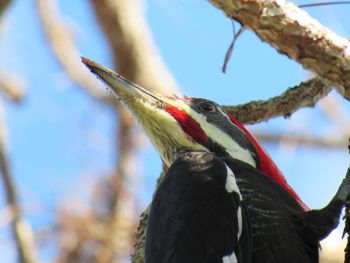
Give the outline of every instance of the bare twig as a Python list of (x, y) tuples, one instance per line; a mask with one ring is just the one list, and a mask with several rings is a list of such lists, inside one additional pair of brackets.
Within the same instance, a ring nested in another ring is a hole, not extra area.
[(341, 94), (350, 99), (350, 41), (337, 35), (314, 19), (313, 19), (304, 11), (299, 8), (295, 5), (284, 0), (255, 0), (251, 1), (239, 0), (235, 1), (229, 0), (208, 0), (214, 5), (224, 11), (227, 16), (240, 22), (242, 26), (249, 28), (253, 31), (264, 41), (268, 42), (281, 53), (283, 53), (300, 63), (304, 67), (313, 71), (326, 80), (328, 85), (334, 85)]
[(226, 73), (226, 69), (229, 61), (232, 55), (235, 44), (239, 36), (243, 33), (245, 29), (244, 27), (240, 27), (238, 31), (236, 33), (234, 21), (232, 19), (232, 25), (234, 34), (233, 37), (231, 44), (230, 44), (228, 49), (225, 55), (224, 62), (222, 68), (222, 72), (225, 73)]
[(243, 123), (257, 123), (275, 117), (281, 116), (288, 117), (297, 110), (304, 107), (310, 107), (315, 105), (317, 101), (327, 95), (331, 89), (331, 88), (324, 84), (322, 80), (318, 78), (315, 78), (310, 80), (303, 82), (297, 86), (289, 89), (279, 96), (274, 97), (265, 101), (252, 101), (246, 104), (234, 106), (224, 106), (225, 110), (230, 113)]
[(323, 6), (340, 5), (345, 5), (350, 4), (350, 1), (331, 1), (329, 2), (321, 2), (311, 3), (299, 4), (298, 7), (301, 8), (305, 8), (314, 7)]
[(0, 110), (0, 128), (3, 128), (0, 132), (0, 174), (2, 178), (4, 185), (4, 191), (6, 195), (6, 200), (7, 204), (10, 208), (12, 213), (12, 217), (11, 224), (12, 230), (15, 237), (18, 254), (21, 262), (24, 263), (33, 263), (37, 262), (35, 253), (35, 249), (32, 232), (30, 227), (27, 222), (23, 219), (22, 214), (20, 207), (18, 203), (16, 189), (15, 184), (13, 181), (9, 164), (6, 153), (5, 146), (4, 125), (1, 114), (1, 108)]

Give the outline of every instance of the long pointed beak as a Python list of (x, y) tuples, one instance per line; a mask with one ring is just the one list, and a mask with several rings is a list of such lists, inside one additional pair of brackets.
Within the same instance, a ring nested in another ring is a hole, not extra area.
[(122, 99), (124, 101), (128, 104), (128, 101), (137, 99), (141, 99), (147, 101), (159, 102), (163, 101), (162, 95), (157, 94), (157, 95), (134, 83), (125, 78), (124, 77), (108, 68), (101, 65), (89, 59), (82, 57), (82, 62), (89, 68), (91, 72), (97, 76), (103, 81), (111, 88), (113, 93), (118, 99)]
[(160, 94), (156, 94), (137, 85), (119, 75), (111, 70), (88, 59), (82, 57), (82, 62), (90, 69), (92, 73), (96, 75), (107, 84), (111, 88), (113, 93), (118, 99), (122, 100), (138, 120), (158, 150), (164, 163), (168, 166), (177, 158), (178, 154), (184, 151), (184, 149), (199, 150), (206, 150), (206, 148), (200, 144), (196, 143), (194, 139), (183, 130), (196, 123), (186, 111), (190, 111), (190, 108), (184, 101), (173, 98), (164, 97)]

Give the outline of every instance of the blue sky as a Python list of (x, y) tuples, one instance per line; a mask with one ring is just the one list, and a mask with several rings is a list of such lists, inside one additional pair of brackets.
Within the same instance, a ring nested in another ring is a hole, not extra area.
[[(52, 55), (40, 26), (35, 7), (35, 1), (15, 1), (7, 13), (0, 33), (0, 71), (5, 69), (23, 77), (27, 85), (27, 93), (21, 105), (5, 102), (5, 119), (8, 130), (8, 147), (12, 169), (19, 189), (20, 197), (28, 218), (35, 229), (54, 223), (56, 209), (64, 198), (87, 198), (89, 190), (83, 187), (86, 183), (106, 174), (112, 169), (116, 154), (114, 147), (114, 124), (111, 110), (90, 98), (71, 82)], [(265, 99), (279, 94), (309, 76), (298, 64), (279, 54), (267, 44), (260, 41), (253, 33), (246, 31), (238, 40), (226, 74), (221, 73), (223, 58), (232, 38), (231, 22), (207, 2), (200, 0), (149, 0), (144, 3), (146, 15), (156, 43), (163, 58), (183, 92), (188, 96), (209, 98), (221, 104), (236, 104), (255, 99)], [(277, 145), (265, 145), (289, 181), (305, 202), (312, 207), (320, 207), (330, 200), (345, 173), (349, 160), (346, 149), (337, 150), (310, 149), (299, 147), (295, 149), (281, 147)], [(103, 36), (96, 23), (87, 0), (60, 0), (60, 8), (73, 32), (82, 55), (107, 65), (111, 65), (111, 56)], [(251, 127), (273, 132), (288, 131), (323, 134), (331, 129), (331, 125), (317, 109), (304, 109), (287, 120), (279, 118)], [(148, 204), (160, 167), (160, 162), (153, 148), (148, 143), (138, 157), (145, 168), (136, 191), (142, 204)], [(349, 6), (308, 8), (313, 16), (342, 36), (350, 38)], [(7, 225), (0, 225), (0, 241), (8, 252), (5, 263), (14, 261), (13, 246), (8, 240)], [(41, 255), (44, 259), (50, 259), (51, 254), (48, 247), (42, 250)], [(345, 109), (349, 112), (348, 102), (341, 101)], [(4, 207), (3, 197), (0, 197), (0, 210)]]

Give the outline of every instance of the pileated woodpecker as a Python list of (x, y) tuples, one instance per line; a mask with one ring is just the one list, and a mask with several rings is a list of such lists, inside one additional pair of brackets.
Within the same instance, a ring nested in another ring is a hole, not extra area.
[(110, 86), (117, 98), (123, 101), (134, 114), (143, 127), (160, 154), (163, 163), (169, 168), (163, 180), (156, 191), (149, 215), (145, 248), (145, 263), (189, 263), (218, 262), (229, 263), (238, 262), (271, 263), (275, 262), (292, 263), (319, 262), (319, 241), (326, 237), (338, 224), (341, 211), (350, 192), (350, 171), (349, 171), (331, 202), (321, 210), (309, 210), (289, 185), (277, 167), (253, 136), (232, 116), (227, 113), (216, 103), (205, 99), (191, 98), (172, 98), (153, 93), (131, 82), (110, 70), (88, 59), (82, 59), (86, 66)]

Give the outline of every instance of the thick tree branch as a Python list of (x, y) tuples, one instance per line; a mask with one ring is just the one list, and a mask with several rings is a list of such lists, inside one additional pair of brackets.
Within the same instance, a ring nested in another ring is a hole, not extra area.
[(304, 68), (312, 70), (327, 81), (327, 85), (334, 85), (341, 94), (350, 99), (350, 41), (337, 35), (314, 19), (313, 19), (304, 11), (300, 9), (295, 5), (284, 0), (254, 0), (250, 1), (242, 0), (208, 0), (214, 5), (222, 10), (227, 16), (240, 22), (243, 26), (252, 30), (263, 40), (271, 44), (277, 51), (286, 55), (300, 63)]
[(331, 89), (331, 88), (324, 84), (322, 80), (318, 78), (316, 78), (303, 82), (299, 85), (289, 89), (279, 96), (274, 97), (265, 101), (252, 101), (245, 104), (233, 106), (224, 106), (225, 110), (230, 113), (243, 123), (249, 124), (256, 123), (275, 117), (281, 116), (288, 117), (297, 110), (304, 107), (311, 107), (315, 105), (317, 101), (327, 95)]

